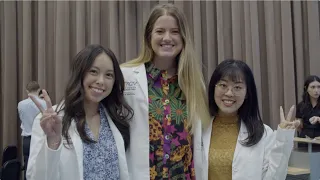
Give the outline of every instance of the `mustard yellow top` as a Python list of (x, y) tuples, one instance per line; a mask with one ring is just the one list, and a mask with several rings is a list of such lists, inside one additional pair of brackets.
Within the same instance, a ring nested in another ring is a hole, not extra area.
[(208, 174), (209, 180), (232, 180), (232, 162), (238, 136), (239, 131), (238, 120), (238, 116), (217, 116), (214, 120), (212, 128), (212, 132), (211, 137), (209, 153), (209, 170)]

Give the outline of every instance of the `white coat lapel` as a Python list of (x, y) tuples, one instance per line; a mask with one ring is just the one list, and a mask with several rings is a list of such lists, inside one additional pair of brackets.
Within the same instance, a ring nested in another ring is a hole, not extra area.
[(241, 124), (239, 133), (236, 146), (236, 149), (235, 149), (233, 161), (235, 161), (235, 160), (239, 154), (239, 151), (240, 153), (243, 147), (244, 149), (244, 147), (240, 142), (244, 140), (248, 137), (248, 134), (247, 129), (244, 123), (241, 120)]
[[(127, 87), (126, 88), (125, 98), (127, 102), (131, 105), (134, 110), (134, 116), (130, 123), (130, 146), (126, 153), (130, 179), (134, 180), (138, 179), (141, 180), (150, 179), (149, 166), (149, 118), (148, 111), (149, 107), (148, 100), (148, 85), (145, 66), (146, 65), (142, 64), (136, 67), (126, 68), (121, 69), (123, 70)], [(135, 83), (133, 88), (133, 84), (128, 83)]]
[(195, 125), (194, 127), (194, 131), (193, 142), (194, 147), (193, 151), (194, 155), (194, 159), (195, 173), (197, 178), (202, 179), (203, 179), (203, 167), (204, 159), (203, 148), (202, 135), (202, 131), (201, 122), (202, 121), (198, 120)]
[(210, 144), (211, 138), (212, 128), (214, 117), (213, 117), (209, 124), (209, 126), (205, 128), (203, 128), (203, 136), (202, 138), (203, 142), (204, 154), (203, 152), (204, 160), (203, 164), (204, 168), (203, 175), (203, 179), (208, 179), (208, 175), (209, 161), (209, 154)]
[(147, 100), (148, 98), (148, 88), (147, 88), (148, 86), (146, 72), (145, 65), (143, 64), (133, 69), (133, 72), (136, 76), (136, 78), (140, 87), (144, 94)]
[(204, 151), (206, 159), (208, 159), (209, 153), (210, 143), (211, 139), (212, 127), (214, 118), (214, 116), (210, 122), (209, 126), (202, 131), (204, 131), (203, 133), (203, 137)]
[(75, 149), (78, 164), (79, 174), (80, 179), (83, 179), (83, 144), (81, 139), (76, 128), (76, 125), (74, 119), (71, 124), (71, 126), (69, 132), (71, 138), (72, 144), (72, 146), (71, 147)]
[(129, 178), (128, 174), (128, 170), (125, 153), (125, 147), (122, 135), (113, 122), (111, 118), (107, 112), (105, 108), (104, 110), (107, 117), (110, 128), (113, 134), (114, 138), (117, 148), (118, 152), (118, 156), (120, 172), (120, 179), (123, 180), (128, 180)]

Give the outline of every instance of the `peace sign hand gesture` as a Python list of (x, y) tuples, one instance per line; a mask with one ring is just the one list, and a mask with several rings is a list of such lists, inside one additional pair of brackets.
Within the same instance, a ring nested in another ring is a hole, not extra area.
[(59, 118), (57, 114), (52, 107), (51, 99), (50, 98), (45, 90), (43, 90), (43, 93), (44, 99), (46, 103), (47, 108), (45, 111), (39, 101), (32, 95), (28, 95), (31, 99), (36, 105), (42, 114), (42, 116), (40, 120), (40, 125), (47, 137), (48, 145), (51, 149), (56, 149), (58, 148), (61, 141), (62, 129), (62, 121), (60, 117)]
[(280, 106), (280, 117), (281, 123), (279, 124), (280, 128), (285, 129), (295, 129), (299, 127), (300, 123), (300, 121), (298, 120), (292, 120), (292, 118), (294, 110), (294, 106), (291, 107), (288, 114), (286, 118), (285, 119), (284, 112), (282, 106)]

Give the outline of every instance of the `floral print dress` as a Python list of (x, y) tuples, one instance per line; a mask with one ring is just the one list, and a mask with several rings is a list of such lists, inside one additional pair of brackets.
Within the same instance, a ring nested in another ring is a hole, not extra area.
[(149, 105), (149, 132), (150, 148), (149, 152), (150, 162), (150, 180), (195, 180), (195, 174), (193, 156), (192, 137), (187, 126), (187, 109), (185, 97), (178, 84), (178, 76), (176, 75), (170, 78), (167, 77), (167, 71), (161, 71), (154, 67), (153, 63), (146, 63), (146, 67), (148, 83)]

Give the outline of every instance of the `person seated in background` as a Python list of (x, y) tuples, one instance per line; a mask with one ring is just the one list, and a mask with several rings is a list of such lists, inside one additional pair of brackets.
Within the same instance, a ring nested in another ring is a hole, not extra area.
[[(320, 137), (320, 97), (319, 99), (320, 93), (320, 79), (318, 76), (312, 75), (306, 78), (304, 85), (304, 91), (302, 97), (302, 101), (297, 105), (296, 114), (296, 118), (300, 120), (301, 121), (298, 133), (298, 136), (304, 138), (311, 138)], [(308, 145), (306, 144), (298, 143), (298, 147), (305, 147)], [(313, 145), (313, 147), (315, 147), (319, 148), (320, 146), (318, 145)]]

